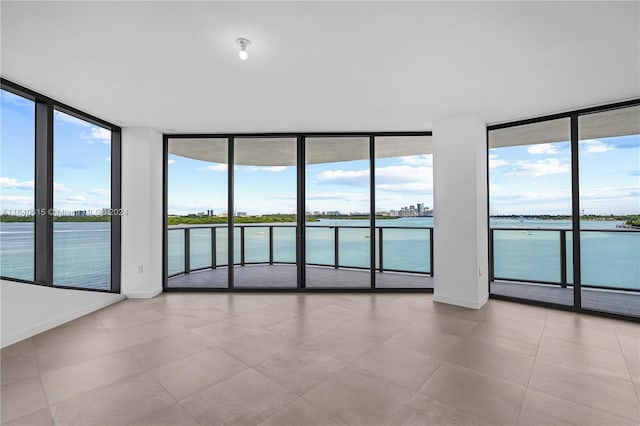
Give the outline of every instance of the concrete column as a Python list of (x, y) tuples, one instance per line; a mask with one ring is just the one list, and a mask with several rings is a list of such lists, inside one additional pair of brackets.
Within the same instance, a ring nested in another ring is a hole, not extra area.
[(122, 207), (126, 212), (122, 219), (122, 259), (121, 292), (129, 298), (151, 298), (162, 292), (162, 241), (163, 211), (162, 207), (163, 191), (163, 157), (162, 134), (151, 128), (122, 128)]
[(434, 203), (434, 301), (477, 309), (481, 308), (488, 300), (488, 255), (486, 126), (476, 115), (463, 115), (435, 122), (433, 128)]

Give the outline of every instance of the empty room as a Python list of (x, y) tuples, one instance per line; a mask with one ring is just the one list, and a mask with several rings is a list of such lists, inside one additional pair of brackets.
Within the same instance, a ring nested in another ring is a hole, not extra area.
[(379, 1), (1, 1), (0, 6), (0, 167), (1, 425), (156, 426), (239, 425), (281, 426), (568, 425), (638, 425), (640, 416), (640, 1), (497, 2)]

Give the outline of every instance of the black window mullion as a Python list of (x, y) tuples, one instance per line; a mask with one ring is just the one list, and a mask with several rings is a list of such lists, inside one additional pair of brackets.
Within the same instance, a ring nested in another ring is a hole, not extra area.
[(581, 265), (580, 242), (580, 221), (579, 168), (579, 141), (578, 114), (571, 115), (571, 161), (572, 183), (572, 223), (573, 273), (574, 295), (574, 307), (581, 308)]
[(120, 273), (121, 269), (121, 213), (121, 181), (121, 130), (111, 129), (111, 187), (110, 191), (111, 213), (110, 219), (111, 227), (110, 233), (111, 241), (111, 245), (110, 249), (111, 255), (111, 291), (115, 293), (120, 293), (121, 285), (120, 286), (121, 277)]
[(376, 246), (375, 227), (375, 221), (376, 217), (375, 212), (375, 153), (374, 136), (370, 136), (369, 141), (369, 167), (370, 179), (369, 183), (370, 187), (370, 227), (369, 231), (370, 235), (369, 237), (370, 245), (370, 263), (371, 285), (372, 290), (376, 287), (375, 260), (375, 250)]
[(234, 289), (234, 269), (235, 265), (234, 252), (234, 168), (235, 164), (234, 153), (234, 146), (235, 140), (233, 136), (228, 138), (228, 195), (228, 215), (227, 213), (228, 222), (228, 289)]
[(297, 136), (297, 223), (296, 240), (297, 274), (297, 288), (301, 289), (306, 287), (306, 239), (306, 218), (305, 199), (306, 195), (305, 188), (306, 182), (305, 178), (306, 170), (306, 142), (304, 136)]
[(34, 221), (34, 235), (35, 241), (34, 266), (35, 270), (34, 281), (39, 284), (53, 286), (53, 112), (54, 108), (51, 102), (36, 101), (35, 120), (35, 201), (34, 206), (36, 213)]

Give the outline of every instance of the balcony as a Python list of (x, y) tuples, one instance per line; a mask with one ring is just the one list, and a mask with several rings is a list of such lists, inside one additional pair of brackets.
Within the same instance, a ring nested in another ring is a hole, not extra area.
[[(305, 227), (306, 249), (305, 287), (309, 288), (350, 289), (371, 288), (370, 258), (369, 253), (370, 243), (369, 226), (347, 226), (311, 225)], [(296, 226), (287, 224), (252, 225), (234, 225), (234, 288), (297, 288), (296, 243)], [(168, 228), (168, 288), (228, 288), (228, 226), (177, 226)], [(424, 289), (433, 287), (432, 272), (433, 228), (427, 227), (375, 226), (375, 287), (394, 289)]]

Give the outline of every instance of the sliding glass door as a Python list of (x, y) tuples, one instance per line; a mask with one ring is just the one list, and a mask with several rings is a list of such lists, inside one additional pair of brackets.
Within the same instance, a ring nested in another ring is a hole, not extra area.
[(370, 137), (321, 137), (306, 139), (306, 188), (305, 209), (307, 213), (305, 230), (306, 242), (306, 259), (305, 282), (307, 288), (371, 288), (371, 272), (370, 183)]
[(167, 283), (168, 288), (227, 288), (229, 282), (228, 263), (229, 231), (228, 198), (228, 138), (194, 138), (192, 139), (169, 139), (167, 143), (167, 232), (166, 251), (167, 273), (170, 278)]
[(297, 138), (236, 138), (234, 142), (234, 208), (233, 212), (234, 228), (234, 288), (297, 288), (296, 226), (297, 213), (297, 153)]

